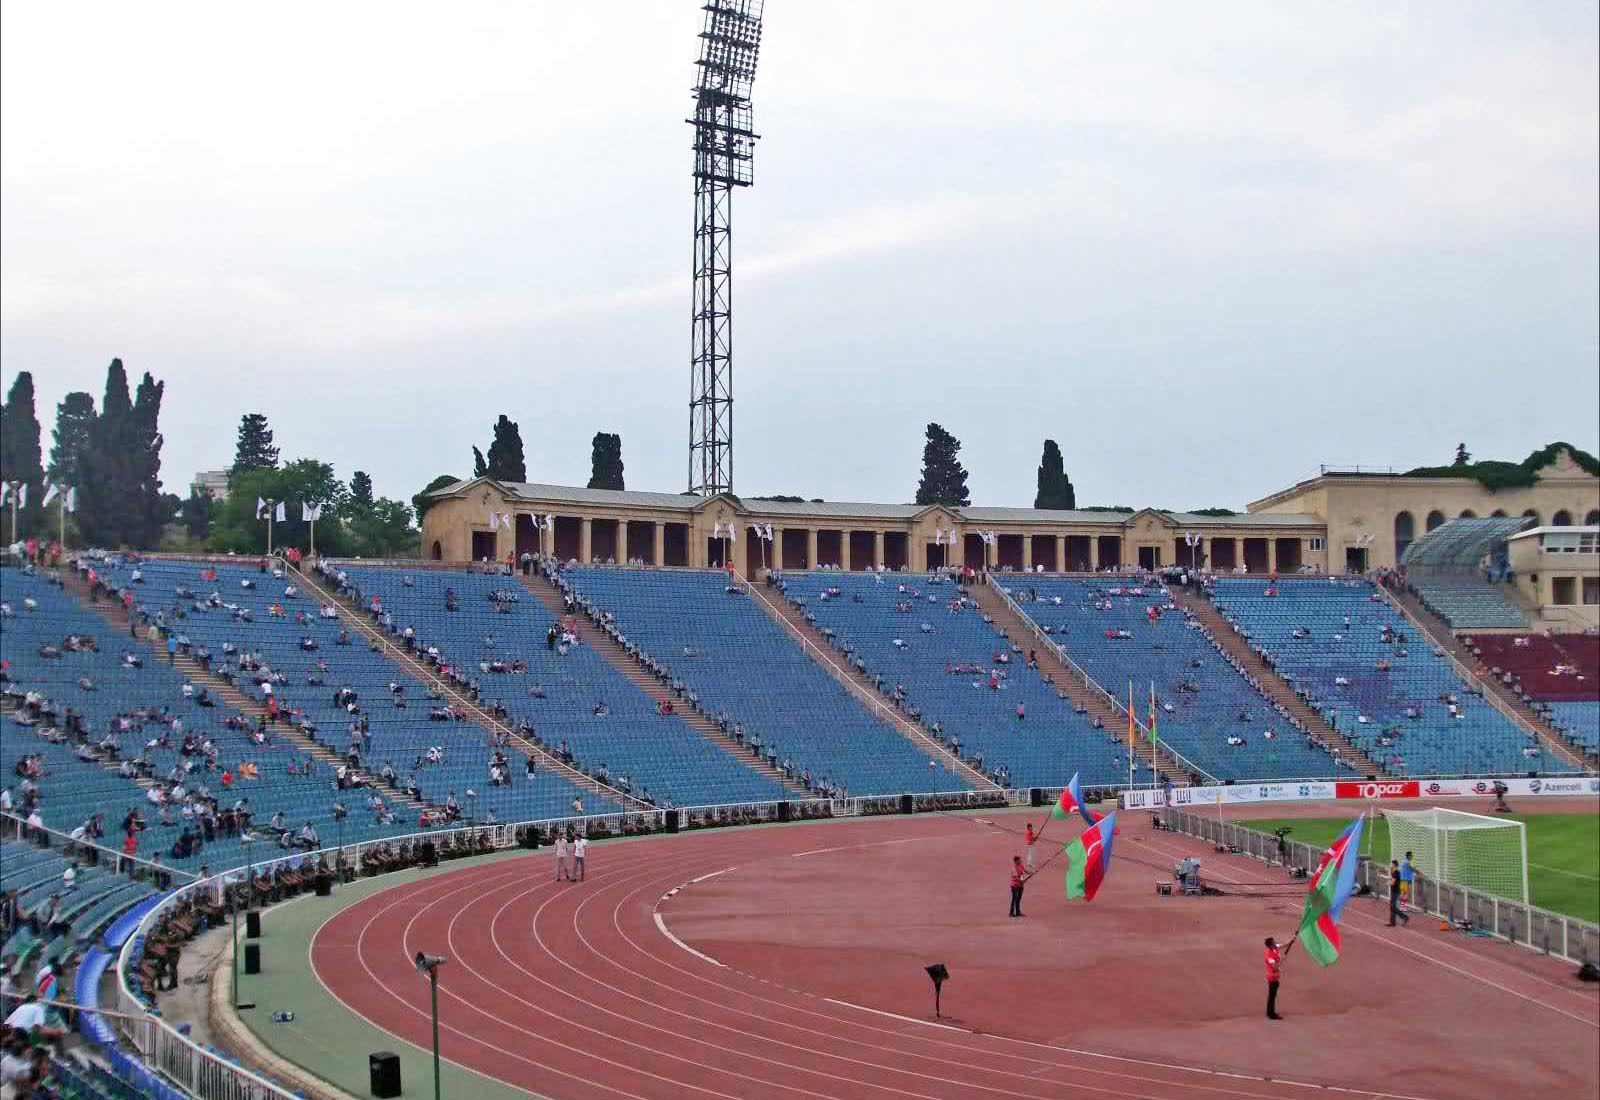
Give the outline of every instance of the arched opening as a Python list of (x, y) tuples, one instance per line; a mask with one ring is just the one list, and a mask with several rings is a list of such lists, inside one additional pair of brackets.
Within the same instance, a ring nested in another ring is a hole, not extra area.
[(1507, 513), (1502, 509), (1497, 509), (1491, 513), (1491, 518), (1501, 518), (1506, 517)]
[(1395, 517), (1393, 522), (1394, 536), (1394, 559), (1397, 563), (1402, 560), (1406, 548), (1414, 537), (1414, 516), (1408, 511), (1401, 511)]
[(1588, 512), (1585, 518), (1585, 526), (1593, 526), (1600, 525), (1600, 509), (1596, 509)]
[(440, 540), (436, 540), (432, 542), (430, 554), (432, 560), (439, 561), (443, 561), (442, 546)]
[(1521, 513), (1525, 517), (1531, 518), (1536, 526), (1540, 525), (1541, 521), (1538, 511), (1530, 508)]
[(1551, 526), (1565, 527), (1573, 525), (1571, 515), (1567, 510), (1563, 509), (1556, 512), (1551, 519)]
[(1431, 531), (1439, 527), (1445, 522), (1445, 518), (1441, 512), (1437, 510), (1431, 510), (1426, 519), (1425, 526), (1427, 531)]
[(1471, 518), (1476, 518), (1476, 513), (1470, 509), (1465, 509), (1459, 514), (1458, 518), (1470, 519)]

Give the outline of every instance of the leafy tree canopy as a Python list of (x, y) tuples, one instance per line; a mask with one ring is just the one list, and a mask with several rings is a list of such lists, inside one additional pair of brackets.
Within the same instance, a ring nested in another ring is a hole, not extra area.
[(593, 489), (623, 490), (625, 486), (620, 434), (597, 431), (592, 440), (592, 473), (587, 487)]
[[(1495, 460), (1471, 461), (1445, 466), (1421, 467), (1405, 472), (1404, 477), (1470, 477), (1476, 479), (1491, 491), (1507, 488), (1529, 487), (1536, 483), (1538, 471), (1553, 462), (1560, 451), (1565, 450), (1571, 454), (1576, 464), (1590, 474), (1600, 478), (1600, 460), (1593, 455), (1567, 443), (1557, 441), (1533, 452), (1520, 463)], [(1458, 448), (1458, 458), (1465, 456), (1470, 459), (1463, 445)]]
[(915, 500), (917, 505), (940, 504), (951, 507), (971, 505), (967, 484), (967, 472), (958, 461), (961, 443), (937, 423), (927, 425), (922, 471)]
[(1064, 469), (1063, 457), (1056, 440), (1048, 439), (1044, 441), (1040, 465), (1037, 472), (1037, 485), (1034, 509), (1071, 510), (1075, 508), (1075, 491)]

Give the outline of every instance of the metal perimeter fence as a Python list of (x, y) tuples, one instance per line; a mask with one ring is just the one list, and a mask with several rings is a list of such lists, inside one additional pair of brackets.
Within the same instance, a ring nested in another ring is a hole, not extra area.
[(629, 836), (756, 824), (967, 809), (1000, 808), (1027, 800), (1027, 790), (948, 792), (731, 804), (633, 812), (493, 825), (473, 825), (364, 840), (310, 852), (295, 853), (234, 868), (178, 887), (148, 914), (123, 946), (117, 962), (116, 1016), (107, 1015), (128, 1047), (151, 1069), (175, 1085), (172, 1096), (190, 1095), (212, 1100), (299, 1100), (299, 1094), (182, 1035), (159, 1015), (159, 1010), (129, 987), (130, 962), (147, 932), (169, 911), (200, 893), (215, 897), (281, 868), (320, 867), (334, 875), (343, 867), (351, 877), (361, 875), (369, 855), (381, 846), (395, 852), (428, 843), (438, 861), (534, 844), (555, 831), (570, 828), (589, 836)]
[[(1414, 880), (1411, 906), (1460, 928), (1488, 934), (1574, 963), (1600, 962), (1600, 925), (1460, 885), (1419, 876)], [(1168, 807), (1160, 811), (1165, 827), (1271, 863), (1311, 873), (1325, 849), (1198, 813)], [(1391, 888), (1387, 866), (1364, 856), (1359, 861), (1356, 883), (1379, 899), (1387, 899)]]

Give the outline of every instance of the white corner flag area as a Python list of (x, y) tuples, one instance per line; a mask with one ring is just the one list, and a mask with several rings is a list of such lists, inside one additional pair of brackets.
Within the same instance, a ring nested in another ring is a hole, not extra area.
[(1414, 811), (1384, 810), (1388, 822), (1392, 858), (1398, 860), (1407, 852), (1412, 853), (1412, 865), (1424, 877), (1527, 903), (1529, 899), (1526, 833), (1523, 822), (1440, 808)]

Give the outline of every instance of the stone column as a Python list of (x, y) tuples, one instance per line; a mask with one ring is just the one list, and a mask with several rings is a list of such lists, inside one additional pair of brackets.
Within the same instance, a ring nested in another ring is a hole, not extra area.
[(580, 524), (579, 563), (586, 566), (590, 563), (592, 555), (592, 520), (588, 517), (582, 517)]
[(1099, 569), (1099, 534), (1091, 534), (1089, 537), (1089, 562), (1091, 571)]
[(616, 534), (616, 544), (614, 552), (618, 564), (628, 564), (628, 528), (629, 524), (626, 519), (618, 520)]
[(841, 529), (840, 534), (840, 566), (842, 571), (847, 572), (852, 571), (851, 542), (851, 532), (847, 529)]
[(664, 565), (665, 547), (665, 524), (657, 521), (653, 526), (653, 564), (659, 567)]
[(769, 549), (769, 565), (773, 568), (782, 570), (784, 564), (783, 554), (784, 534), (785, 528), (773, 526), (773, 539)]
[(1057, 572), (1066, 572), (1069, 567), (1066, 560), (1066, 537), (1058, 534), (1055, 538), (1055, 568)]
[(884, 539), (882, 530), (875, 530), (873, 533), (874, 542), (873, 557), (873, 565), (875, 569), (884, 565)]
[(1033, 536), (1026, 533), (1022, 535), (1022, 564), (1024, 572), (1032, 572), (1033, 558), (1032, 544)]
[(818, 568), (818, 532), (816, 528), (812, 527), (807, 529), (807, 569), (814, 569)]

